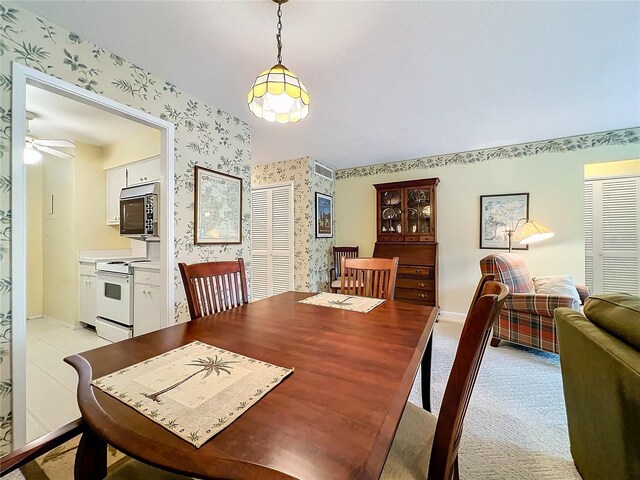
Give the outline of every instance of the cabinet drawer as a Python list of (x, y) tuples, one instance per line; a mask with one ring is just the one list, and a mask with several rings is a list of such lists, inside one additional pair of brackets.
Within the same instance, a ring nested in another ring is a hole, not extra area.
[(410, 242), (430, 242), (435, 241), (435, 237), (434, 235), (426, 234), (428, 235), (423, 234), (421, 235), (406, 235), (405, 237), (405, 241)]
[(396, 288), (406, 288), (423, 290), (434, 291), (435, 289), (435, 281), (432, 279), (425, 279), (403, 278), (397, 278), (396, 283)]
[(409, 266), (398, 266), (398, 275), (422, 276), (425, 277), (429, 276), (433, 276), (434, 271), (432, 267), (427, 267), (415, 266), (417, 267)]
[(85, 275), (94, 276), (95, 278), (96, 274), (95, 263), (80, 263), (78, 267), (78, 271), (79, 275)]
[(142, 270), (137, 267), (134, 271), (134, 283), (139, 284), (159, 286), (161, 285), (161, 277), (160, 272), (156, 271)]
[(103, 319), (99, 317), (96, 320), (96, 329), (98, 336), (112, 342), (116, 342), (128, 339), (132, 337), (132, 332), (131, 328), (127, 328), (118, 324)]
[(413, 289), (398, 287), (396, 287), (395, 294), (395, 299), (406, 299), (418, 301), (431, 302), (435, 301), (435, 291), (430, 291)]
[(378, 236), (378, 241), (381, 242), (401, 242), (405, 241), (405, 236), (401, 235), (382, 235)]

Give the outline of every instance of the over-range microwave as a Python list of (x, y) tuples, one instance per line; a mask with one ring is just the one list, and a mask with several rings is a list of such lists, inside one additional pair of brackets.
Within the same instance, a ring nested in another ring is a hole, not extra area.
[(159, 215), (159, 183), (156, 182), (123, 188), (120, 195), (120, 234), (127, 237), (147, 241), (159, 241), (159, 235), (158, 219)]

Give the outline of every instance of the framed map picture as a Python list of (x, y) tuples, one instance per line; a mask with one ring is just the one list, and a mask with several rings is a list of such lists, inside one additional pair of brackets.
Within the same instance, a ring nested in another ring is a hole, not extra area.
[(333, 197), (317, 192), (315, 194), (315, 213), (316, 235), (317, 238), (333, 238)]
[(242, 240), (242, 179), (198, 166), (195, 166), (195, 201), (194, 244), (239, 244)]
[[(529, 193), (486, 195), (480, 197), (480, 249), (508, 249), (509, 245), (508, 232), (515, 230), (520, 220), (527, 220), (529, 213)], [(517, 250), (528, 250), (528, 245), (522, 245), (516, 242), (512, 244), (512, 249)]]

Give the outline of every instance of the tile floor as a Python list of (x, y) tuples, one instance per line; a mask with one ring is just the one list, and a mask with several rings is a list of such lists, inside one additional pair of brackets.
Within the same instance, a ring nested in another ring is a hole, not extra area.
[(74, 327), (69, 324), (49, 317), (27, 320), (27, 442), (39, 437), (64, 425), (80, 416), (76, 401), (77, 376), (72, 367), (63, 362), (63, 357), (110, 344), (110, 342), (101, 338), (90, 328)]

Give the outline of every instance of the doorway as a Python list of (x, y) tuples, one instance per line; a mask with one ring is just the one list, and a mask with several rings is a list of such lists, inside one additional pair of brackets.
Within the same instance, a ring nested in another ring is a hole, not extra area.
[[(160, 241), (157, 247), (157, 255), (162, 281), (159, 294), (161, 298), (160, 319), (163, 328), (168, 326), (173, 315), (173, 276), (174, 270), (173, 259), (173, 177), (173, 124), (19, 64), (14, 63), (12, 86), (12, 218), (12, 303), (13, 317), (12, 362), (13, 389), (12, 393), (14, 450), (27, 442), (27, 358), (28, 274), (26, 266), (28, 258), (29, 240), (33, 243), (27, 219), (29, 200), (29, 177), (28, 168), (24, 161), (27, 132), (27, 103), (28, 89), (37, 88), (39, 93), (54, 94), (76, 104), (79, 108), (90, 107), (155, 131), (158, 139), (158, 160), (160, 167), (160, 201), (161, 205), (160, 222)], [(90, 211), (71, 215), (62, 208), (63, 194), (47, 194), (43, 189), (42, 216), (52, 215), (60, 220), (63, 216), (75, 218), (79, 216), (93, 220), (96, 228), (106, 229), (108, 221), (106, 214), (99, 219)], [(68, 302), (73, 304), (72, 313), (61, 321), (78, 324), (77, 296)], [(83, 280), (77, 274), (86, 273), (76, 264), (75, 280)], [(67, 333), (82, 332), (73, 325)], [(67, 344), (65, 348), (67, 355), (74, 345)], [(80, 259), (79, 250), (75, 249), (76, 261)], [(92, 236), (92, 232), (85, 232), (88, 238)], [(84, 169), (89, 163), (79, 164)], [(61, 173), (54, 167), (51, 172)], [(87, 350), (81, 346), (77, 351)], [(43, 238), (43, 243), (52, 244)], [(63, 170), (69, 168), (68, 163)]]

